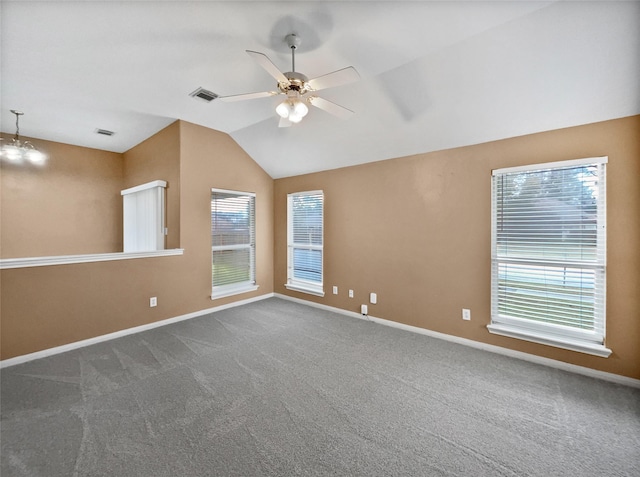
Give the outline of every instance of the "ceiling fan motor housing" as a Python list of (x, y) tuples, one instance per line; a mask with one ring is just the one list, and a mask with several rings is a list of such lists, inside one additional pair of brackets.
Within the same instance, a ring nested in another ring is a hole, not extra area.
[(297, 72), (286, 72), (284, 74), (289, 81), (289, 84), (283, 83), (279, 83), (278, 87), (280, 91), (286, 94), (290, 90), (297, 91), (301, 94), (307, 93), (310, 89), (307, 85), (308, 79), (304, 74)]

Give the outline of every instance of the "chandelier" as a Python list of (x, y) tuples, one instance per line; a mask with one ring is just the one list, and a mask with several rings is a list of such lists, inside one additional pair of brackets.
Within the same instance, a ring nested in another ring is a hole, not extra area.
[(0, 157), (9, 161), (16, 163), (27, 161), (33, 164), (43, 164), (46, 159), (46, 155), (36, 149), (34, 145), (28, 141), (21, 142), (19, 136), (19, 117), (25, 113), (15, 110), (11, 110), (11, 113), (16, 114), (16, 133), (14, 138), (9, 143), (2, 145), (0, 152)]

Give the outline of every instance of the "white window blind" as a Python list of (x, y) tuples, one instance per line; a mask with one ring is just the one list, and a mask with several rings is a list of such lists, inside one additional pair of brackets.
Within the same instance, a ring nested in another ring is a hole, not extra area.
[(611, 352), (604, 348), (605, 326), (606, 216), (605, 157), (579, 160), (493, 171), (492, 186), (492, 321), (490, 331), (561, 347), (603, 355)]
[(288, 271), (286, 288), (323, 296), (323, 213), (324, 196), (322, 191), (307, 192), (288, 194), (288, 212), (287, 216), (288, 232)]
[(211, 198), (212, 273), (212, 298), (217, 298), (256, 289), (255, 268), (255, 194), (249, 193), (212, 189)]
[(123, 249), (125, 253), (148, 251), (164, 250), (165, 246), (165, 190), (167, 183), (161, 179), (120, 191), (123, 198)]

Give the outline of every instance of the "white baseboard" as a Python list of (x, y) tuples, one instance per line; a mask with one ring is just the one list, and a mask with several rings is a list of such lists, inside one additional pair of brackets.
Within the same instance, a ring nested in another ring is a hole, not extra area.
[(497, 346), (421, 328), (371, 316), (365, 316), (357, 313), (326, 305), (308, 301), (277, 293), (276, 297), (333, 312), (355, 318), (367, 320), (380, 324), (440, 339), (463, 345), (523, 360), (590, 377), (636, 388), (640, 388), (640, 380), (559, 361)]
[(62, 353), (94, 344), (103, 342), (129, 335), (179, 322), (223, 310), (239, 306), (273, 297), (273, 292), (255, 297), (190, 313), (167, 319), (123, 330), (99, 336), (28, 354), (0, 361), (0, 369), (42, 358)]
[(523, 360), (603, 380), (636, 388), (640, 388), (640, 380), (588, 368), (501, 347), (442, 333), (371, 316), (364, 316), (358, 313), (277, 293), (271, 293), (186, 314), (152, 323), (131, 328), (60, 346), (0, 361), (0, 369), (69, 351), (102, 342), (160, 327), (212, 313), (266, 299), (275, 297), (355, 318), (371, 321), (380, 324), (444, 340), (463, 345)]

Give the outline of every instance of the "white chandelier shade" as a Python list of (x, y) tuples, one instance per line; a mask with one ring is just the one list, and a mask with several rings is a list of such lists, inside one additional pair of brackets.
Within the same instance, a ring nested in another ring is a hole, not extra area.
[(277, 106), (276, 111), (279, 116), (292, 122), (293, 123), (299, 123), (307, 114), (309, 109), (305, 102), (301, 100), (298, 92), (292, 92), (293, 94), (289, 93), (288, 98)]

